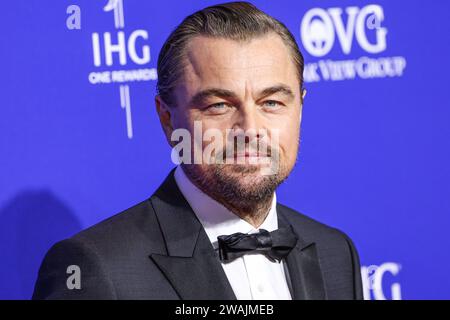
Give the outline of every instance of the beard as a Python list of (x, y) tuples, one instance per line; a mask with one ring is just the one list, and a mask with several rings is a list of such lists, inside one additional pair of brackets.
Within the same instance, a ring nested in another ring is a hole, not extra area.
[(280, 158), (278, 158), (277, 167), (274, 173), (268, 175), (260, 172), (264, 169), (261, 164), (229, 164), (225, 163), (221, 164), (182, 164), (182, 167), (187, 176), (205, 193), (232, 211), (249, 212), (254, 212), (270, 203), (275, 190), (288, 176), (292, 169)]

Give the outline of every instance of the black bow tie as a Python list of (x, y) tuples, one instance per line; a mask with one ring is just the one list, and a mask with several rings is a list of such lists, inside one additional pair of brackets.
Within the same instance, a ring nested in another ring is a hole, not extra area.
[(297, 242), (297, 237), (291, 227), (287, 228), (280, 228), (271, 232), (263, 229), (260, 229), (258, 233), (249, 234), (237, 233), (229, 235), (224, 235), (218, 236), (219, 254), (220, 260), (224, 262), (228, 262), (249, 253), (264, 253), (271, 261), (281, 261), (295, 246)]

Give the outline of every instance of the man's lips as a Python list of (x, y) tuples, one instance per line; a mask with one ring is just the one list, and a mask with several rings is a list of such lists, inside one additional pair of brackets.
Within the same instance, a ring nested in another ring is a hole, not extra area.
[(257, 157), (259, 156), (257, 152), (256, 153), (254, 152), (246, 152), (244, 153), (236, 153), (236, 156), (239, 157)]
[(256, 152), (238, 152), (240, 153), (235, 153), (235, 158), (242, 158), (240, 157), (251, 158), (257, 157), (260, 158), (266, 157), (270, 156), (265, 153), (264, 154)]

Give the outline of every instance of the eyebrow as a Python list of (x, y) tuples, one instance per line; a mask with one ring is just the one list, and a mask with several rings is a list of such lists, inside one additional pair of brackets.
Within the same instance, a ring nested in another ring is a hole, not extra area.
[[(228, 100), (239, 100), (238, 95), (234, 92), (230, 90), (219, 88), (207, 88), (196, 93), (191, 99), (189, 103), (190, 106), (200, 105), (204, 100), (210, 97), (219, 97)], [(266, 88), (257, 93), (258, 99), (259, 99), (278, 93), (280, 93), (287, 97), (289, 101), (293, 100), (295, 96), (293, 92), (289, 86), (282, 84), (279, 84)]]

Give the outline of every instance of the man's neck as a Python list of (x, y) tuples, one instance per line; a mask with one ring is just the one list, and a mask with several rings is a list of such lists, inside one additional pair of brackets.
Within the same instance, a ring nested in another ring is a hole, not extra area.
[(243, 206), (241, 202), (238, 207), (220, 198), (214, 199), (223, 205), (232, 212), (250, 224), (256, 229), (264, 222), (271, 208), (273, 199), (273, 195), (268, 199), (261, 201), (256, 202), (258, 203), (248, 203)]

